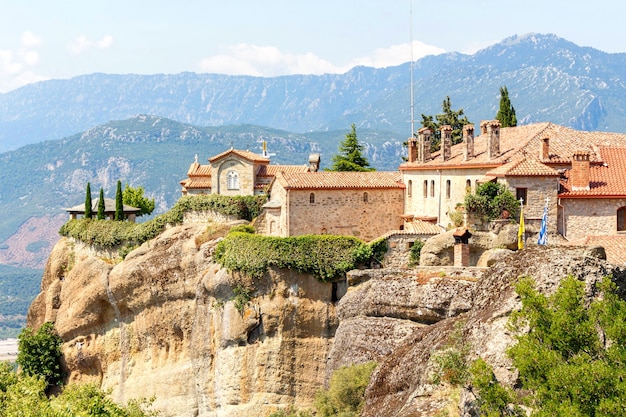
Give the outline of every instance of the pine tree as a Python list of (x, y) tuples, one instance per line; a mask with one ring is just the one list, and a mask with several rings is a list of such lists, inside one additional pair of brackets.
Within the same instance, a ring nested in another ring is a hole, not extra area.
[(91, 219), (93, 214), (92, 213), (92, 200), (91, 193), (90, 184), (88, 181), (86, 188), (85, 204), (85, 208), (84, 217), (88, 219)]
[(104, 220), (105, 218), (105, 203), (103, 190), (104, 189), (100, 188), (99, 199), (98, 204), (97, 219), (100, 220)]
[(116, 204), (115, 211), (114, 220), (120, 221), (124, 220), (123, 205), (123, 198), (121, 182), (119, 179), (117, 183), (116, 198)]
[(463, 127), (467, 124), (471, 123), (465, 115), (464, 117), (464, 111), (462, 108), (458, 110), (452, 110), (451, 101), (450, 97), (446, 95), (446, 99), (442, 103), (442, 113), (434, 116), (422, 114), (422, 127), (427, 127), (432, 131), (431, 142), (431, 151), (435, 151), (440, 148), (441, 134), (441, 126), (448, 125), (452, 127), (452, 144), (456, 144), (461, 142), (463, 138)]
[(500, 121), (501, 127), (513, 127), (517, 125), (515, 110), (510, 101), (509, 96), (508, 90), (506, 86), (500, 88), (500, 92), (501, 96), (500, 101), (500, 106), (496, 116), (496, 119)]
[(375, 169), (370, 167), (367, 159), (362, 155), (363, 147), (359, 142), (357, 137), (355, 124), (351, 124), (351, 132), (345, 135), (346, 139), (339, 144), (339, 153), (333, 156), (333, 166), (326, 171), (333, 171), (337, 172), (342, 171), (357, 171), (361, 172), (374, 171)]

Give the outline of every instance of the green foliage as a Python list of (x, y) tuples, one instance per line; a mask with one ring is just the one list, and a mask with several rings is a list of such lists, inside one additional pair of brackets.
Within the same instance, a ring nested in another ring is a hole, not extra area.
[(252, 233), (252, 234), (256, 232), (255, 229), (252, 225), (244, 224), (245, 225), (240, 225), (234, 226), (230, 228), (229, 233), (233, 232)]
[(440, 148), (441, 136), (441, 126), (448, 125), (452, 127), (452, 144), (456, 144), (461, 142), (463, 137), (463, 126), (471, 123), (466, 116), (462, 117), (464, 113), (464, 109), (452, 110), (451, 101), (448, 95), (442, 103), (442, 113), (434, 116), (422, 114), (422, 127), (428, 127), (432, 131), (431, 142), (431, 151), (435, 151)]
[(493, 220), (499, 218), (503, 210), (508, 210), (512, 215), (516, 216), (519, 212), (520, 203), (515, 198), (505, 185), (495, 182), (487, 182), (479, 185), (476, 190), (475, 194), (466, 194), (464, 206), (468, 212), (477, 216), (486, 221)]
[(63, 375), (61, 369), (61, 350), (62, 340), (56, 332), (52, 323), (48, 322), (42, 325), (36, 332), (29, 328), (24, 328), (18, 337), (18, 351), (17, 362), (24, 374), (28, 376), (34, 376), (43, 378), (48, 388), (61, 385), (63, 379)]
[(339, 153), (334, 155), (332, 159), (333, 163), (331, 167), (326, 171), (358, 171), (360, 172), (375, 171), (375, 169), (370, 167), (367, 159), (363, 155), (364, 146), (359, 143), (357, 136), (355, 124), (351, 124), (351, 132), (345, 135), (345, 140), (342, 141), (339, 146)]
[(144, 196), (144, 187), (139, 186), (135, 188), (131, 187), (127, 182), (122, 193), (122, 200), (124, 205), (125, 204), (142, 210), (136, 216), (150, 215), (154, 210), (155, 206), (155, 202), (154, 198), (150, 199)]
[(92, 219), (92, 200), (90, 184), (88, 181), (86, 188), (85, 205), (85, 210), (84, 217), (88, 219)]
[(243, 314), (249, 303), (252, 297), (252, 290), (241, 285), (237, 285), (233, 290), (234, 295), (233, 302), (234, 306), (239, 313)]
[(531, 278), (522, 278), (516, 288), (522, 302), (522, 309), (511, 316), (510, 324), (512, 329), (518, 332), (517, 343), (507, 351), (519, 371), (519, 378), (530, 406), (534, 409), (533, 416), (621, 416), (625, 415), (626, 392), (626, 302), (617, 295), (615, 285), (609, 278), (605, 278), (598, 288), (602, 296), (593, 301), (586, 308), (584, 284), (571, 276), (562, 281), (556, 292), (548, 297), (538, 292)]
[(105, 218), (105, 206), (104, 193), (102, 188), (101, 186), (99, 193), (98, 209), (97, 214), (97, 219), (100, 220), (104, 220)]
[(499, 109), (495, 118), (500, 121), (502, 127), (513, 127), (517, 125), (517, 122), (515, 110), (510, 101), (508, 90), (506, 86), (502, 86), (504, 87), (500, 87), (500, 92), (501, 96), (499, 105)]
[(417, 238), (411, 247), (409, 253), (409, 267), (411, 267), (418, 266), (420, 261), (421, 251), (424, 245), (423, 241)]
[(326, 235), (307, 235), (284, 238), (237, 232), (227, 235), (216, 247), (214, 254), (214, 259), (227, 269), (241, 271), (253, 277), (262, 277), (267, 271), (270, 266), (295, 270), (301, 272), (314, 274), (323, 281), (329, 281), (344, 274), (359, 265), (372, 259), (372, 248), (360, 240), (353, 237)]
[(116, 200), (115, 209), (114, 220), (119, 221), (123, 221), (124, 219), (123, 206), (123, 198), (121, 182), (119, 179), (117, 182), (116, 195), (115, 202)]
[(4, 265), (0, 265), (0, 339), (5, 338), (16, 338), (18, 334), (25, 324), (27, 311), (36, 294), (39, 292), (41, 281), (43, 271), (38, 269), (20, 268)]
[(369, 245), (372, 251), (372, 260), (377, 262), (378, 264), (382, 265), (384, 257), (388, 250), (387, 240), (386, 238), (382, 238), (371, 242)]
[(468, 356), (470, 349), (470, 345), (464, 340), (463, 333), (464, 322), (456, 322), (454, 329), (449, 336), (448, 340), (445, 345), (441, 349), (431, 356), (431, 359), (434, 363), (434, 370), (432, 380), (434, 384), (439, 384), (445, 382), (455, 386), (460, 386), (466, 383), (470, 377)]
[(110, 248), (123, 244), (130, 245), (138, 245), (157, 236), (168, 225), (182, 224), (184, 213), (188, 211), (215, 211), (224, 215), (233, 216), (240, 219), (250, 220), (257, 216), (267, 196), (237, 196), (205, 195), (203, 196), (185, 196), (180, 199), (171, 210), (143, 223), (137, 223), (102, 221), (83, 219), (70, 220), (62, 226), (59, 232), (62, 236), (71, 237), (87, 243)]
[(356, 365), (348, 367), (342, 367), (336, 370), (331, 377), (328, 390), (321, 390), (316, 393), (314, 405), (320, 417), (357, 417), (360, 413), (363, 407), (365, 390), (369, 382), (372, 373), (377, 365), (374, 361)]
[(273, 412), (268, 416), (270, 417), (312, 417), (312, 413), (310, 411), (306, 410), (297, 410), (293, 407), (289, 406), (288, 408), (284, 410), (280, 410)]
[(128, 254), (138, 247), (138, 245), (129, 244), (125, 244), (127, 245), (124, 245), (118, 249), (118, 257), (124, 260)]
[(481, 358), (479, 358), (471, 364), (469, 371), (471, 375), (471, 385), (477, 398), (477, 404), (480, 410), (480, 415), (487, 417), (526, 416), (522, 410), (513, 404), (516, 400), (514, 392), (510, 389), (501, 385), (495, 377), (492, 367)]

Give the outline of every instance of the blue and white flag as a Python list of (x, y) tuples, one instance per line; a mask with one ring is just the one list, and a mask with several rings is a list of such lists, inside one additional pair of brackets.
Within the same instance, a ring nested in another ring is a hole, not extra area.
[(546, 198), (546, 204), (544, 208), (544, 211), (541, 224), (538, 241), (538, 245), (547, 245), (547, 234), (548, 212), (548, 201)]

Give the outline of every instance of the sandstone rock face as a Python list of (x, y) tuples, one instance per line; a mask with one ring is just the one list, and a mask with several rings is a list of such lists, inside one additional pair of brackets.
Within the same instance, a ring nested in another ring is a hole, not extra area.
[[(253, 282), (245, 277), (228, 273), (212, 262), (211, 252), (216, 242), (208, 242), (196, 247), (195, 239), (207, 226), (193, 224), (172, 228), (129, 254), (124, 262), (117, 263), (78, 251), (70, 241), (63, 239), (56, 245), (49, 259), (42, 283), (42, 290), (29, 310), (28, 326), (35, 327), (52, 320), (64, 342), (63, 351), (69, 376), (69, 383), (94, 382), (112, 391), (113, 399), (122, 402), (134, 398), (156, 396), (155, 406), (165, 416), (266, 416), (281, 405), (310, 406), (315, 392), (324, 384), (325, 364), (338, 323), (332, 298), (332, 283), (322, 283), (313, 276), (273, 270), (264, 279)], [(239, 312), (235, 307), (233, 290), (238, 286), (254, 288), (250, 302)]]

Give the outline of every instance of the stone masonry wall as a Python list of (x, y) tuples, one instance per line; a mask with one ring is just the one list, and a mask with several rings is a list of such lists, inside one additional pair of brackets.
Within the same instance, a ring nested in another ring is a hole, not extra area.
[[(289, 194), (290, 204), (288, 208), (289, 212), (289, 231), (291, 236), (307, 234), (326, 234), (355, 236), (366, 241), (372, 240), (391, 230), (398, 230), (402, 224), (401, 214), (403, 213), (403, 189), (391, 189), (371, 190), (290, 190)], [(311, 194), (314, 194), (314, 203), (310, 202)], [(367, 193), (367, 201), (364, 201), (364, 193)]]
[(591, 235), (613, 235), (617, 234), (617, 210), (622, 207), (626, 206), (626, 199), (562, 199), (561, 203), (563, 207), (562, 212), (565, 222), (565, 229), (563, 234), (570, 240), (579, 239)]
[(508, 177), (505, 183), (515, 197), (517, 188), (527, 188), (527, 197), (524, 206), (524, 211), (525, 223), (530, 226), (536, 226), (537, 230), (539, 229), (545, 206), (546, 198), (548, 198), (548, 232), (557, 232), (557, 210), (558, 196), (557, 192), (558, 188), (558, 180), (554, 177)]
[[(213, 166), (212, 187), (212, 193), (217, 193), (223, 195), (254, 195), (254, 164), (234, 157), (229, 157)], [(239, 189), (231, 190), (228, 189), (227, 176), (229, 171), (236, 171), (239, 175)]]

